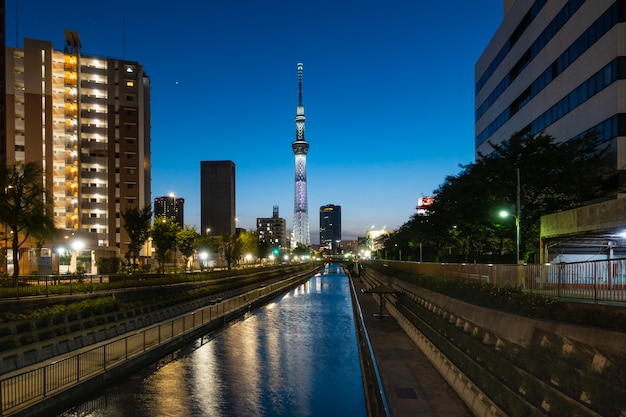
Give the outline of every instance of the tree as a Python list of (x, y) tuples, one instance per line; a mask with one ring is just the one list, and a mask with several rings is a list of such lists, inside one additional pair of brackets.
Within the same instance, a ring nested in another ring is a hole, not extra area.
[(176, 236), (176, 246), (181, 253), (185, 261), (184, 271), (186, 272), (186, 268), (189, 260), (195, 251), (198, 233), (196, 231), (195, 227), (191, 227), (185, 224), (184, 228), (179, 230)]
[(206, 258), (202, 260), (201, 269), (205, 269), (206, 263), (210, 256), (210, 254), (218, 254), (220, 249), (219, 238), (217, 237), (197, 234), (196, 238), (195, 247), (201, 256), (206, 255)]
[(161, 272), (164, 273), (165, 261), (167, 254), (176, 247), (176, 240), (177, 234), (180, 229), (178, 225), (170, 218), (163, 216), (157, 216), (154, 220), (152, 231), (153, 244), (157, 247), (155, 249)]
[(52, 200), (47, 192), (43, 180), (43, 171), (40, 164), (33, 162), (8, 166), (4, 165), (0, 166), (0, 190), (4, 190), (4, 194), (0, 194), (0, 222), (5, 224), (12, 233), (11, 244), (13, 255), (13, 280), (15, 286), (19, 273), (19, 248), (32, 236), (40, 240), (55, 232), (54, 220), (51, 205)]
[(124, 222), (123, 226), (129, 236), (130, 240), (126, 257), (131, 258), (132, 264), (132, 271), (135, 272), (136, 268), (136, 260), (141, 249), (150, 236), (150, 225), (152, 214), (150, 206), (146, 206), (141, 209), (134, 207), (129, 207), (121, 213)]
[(227, 233), (223, 233), (221, 236), (222, 249), (225, 260), (227, 264), (227, 269), (230, 270), (233, 263), (234, 263), (240, 258), (241, 254), (241, 246), (239, 241), (236, 236)]
[(474, 163), (462, 166), (459, 174), (447, 177), (434, 193), (434, 200), (426, 214), (416, 214), (390, 238), (392, 245), (423, 242), (423, 246), (434, 252), (435, 260), (474, 261), (479, 257), (501, 255), (507, 248), (515, 248), (515, 222), (503, 220), (498, 214), (503, 209), (516, 214), (517, 204), (518, 176), (519, 171), (521, 243), (525, 259), (530, 259), (538, 248), (540, 219), (543, 215), (582, 206), (588, 201), (613, 194), (618, 190), (609, 181), (613, 173), (606, 149), (598, 149), (594, 133), (560, 144), (551, 136), (542, 134), (530, 137), (513, 136), (506, 142), (493, 146), (493, 152), (488, 155), (480, 155), (480, 159)]
[(239, 244), (241, 249), (241, 253), (245, 256), (250, 255), (256, 259), (258, 257), (259, 249), (258, 237), (254, 232), (242, 231), (238, 237)]

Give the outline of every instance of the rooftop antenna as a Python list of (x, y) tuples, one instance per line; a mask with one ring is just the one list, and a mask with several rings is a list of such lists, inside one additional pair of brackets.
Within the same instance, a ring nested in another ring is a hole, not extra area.
[(125, 60), (126, 44), (126, 38), (125, 21), (125, 16), (123, 19), (123, 60)]
[(17, 48), (19, 47), (18, 24), (19, 21), (18, 16), (18, 0), (16, 0), (15, 3), (16, 10), (15, 15), (15, 35), (16, 33), (15, 47)]

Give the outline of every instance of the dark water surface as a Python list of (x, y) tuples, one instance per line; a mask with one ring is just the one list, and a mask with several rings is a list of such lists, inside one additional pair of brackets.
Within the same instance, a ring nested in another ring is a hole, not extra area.
[(365, 403), (348, 279), (338, 265), (330, 265), (304, 284), (246, 317), (170, 356), (155, 366), (136, 374), (108, 389), (100, 395), (70, 409), (60, 416), (120, 417), (201, 416), (367, 416)]

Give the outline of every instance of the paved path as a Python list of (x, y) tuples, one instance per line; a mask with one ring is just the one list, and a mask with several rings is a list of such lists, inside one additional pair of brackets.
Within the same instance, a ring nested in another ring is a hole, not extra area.
[[(379, 296), (361, 292), (367, 288), (358, 276), (352, 278), (363, 313), (366, 327), (374, 352), (391, 416), (396, 417), (469, 417), (473, 415), (419, 349), (391, 316), (381, 318), (377, 317), (380, 311)], [(387, 313), (383, 305), (383, 316)]]

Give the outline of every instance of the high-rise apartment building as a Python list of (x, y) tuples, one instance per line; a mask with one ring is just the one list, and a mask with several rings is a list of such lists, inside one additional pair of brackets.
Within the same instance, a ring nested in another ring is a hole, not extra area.
[(65, 31), (65, 46), (63, 51), (55, 50), (51, 42), (25, 38), (23, 48), (6, 48), (7, 163), (38, 162), (43, 166), (45, 184), (53, 200), (53, 213), (56, 226), (65, 232), (64, 237), (80, 236), (86, 248), (97, 252), (99, 256), (117, 256), (125, 254), (129, 240), (121, 222), (120, 213), (130, 207), (142, 207), (150, 205), (150, 81), (142, 66), (137, 62), (82, 54), (80, 37), (76, 31)]
[(173, 195), (157, 197), (154, 200), (154, 204), (153, 211), (154, 217), (163, 216), (170, 218), (176, 222), (181, 229), (184, 227), (184, 198), (177, 198)]
[(337, 205), (330, 204), (319, 207), (319, 225), (320, 247), (330, 250), (334, 253), (336, 253), (338, 245), (342, 237), (341, 222), (341, 206)]
[(557, 142), (563, 142), (594, 132), (598, 145), (609, 145), (617, 169), (624, 171), (626, 164), (626, 44), (623, 40), (626, 36), (626, 8), (623, 1), (607, 0), (505, 0), (503, 21), (475, 66), (475, 155), (491, 153), (491, 143), (498, 144), (509, 139), (513, 135), (532, 135), (544, 132), (556, 138)]
[(236, 212), (235, 189), (235, 164), (231, 161), (201, 161), (201, 233), (209, 235), (219, 235), (225, 233), (235, 236), (236, 230)]
[(279, 206), (273, 206), (273, 215), (269, 218), (257, 218), (257, 234), (259, 242), (259, 245), (263, 245), (268, 247), (287, 248), (287, 235), (286, 220), (279, 217)]
[(291, 247), (302, 246), (306, 247), (310, 246), (310, 233), (308, 213), (308, 206), (306, 168), (306, 158), (310, 144), (305, 139), (305, 124), (306, 118), (304, 114), (304, 107), (302, 103), (302, 78), (303, 64), (299, 63), (298, 66), (299, 91), (299, 102), (295, 119), (296, 127), (296, 140), (292, 143), (292, 147), (295, 157), (295, 173), (294, 206), (293, 235)]

